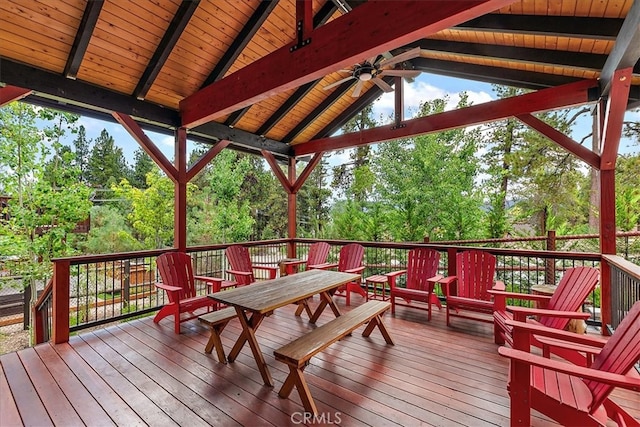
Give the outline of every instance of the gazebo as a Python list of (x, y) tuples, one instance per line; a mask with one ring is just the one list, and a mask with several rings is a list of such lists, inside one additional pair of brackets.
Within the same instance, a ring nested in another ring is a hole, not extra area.
[[(223, 149), (232, 149), (264, 156), (288, 196), (288, 221), (287, 256), (296, 256), (296, 195), (325, 152), (516, 117), (597, 170), (600, 184), (600, 255), (594, 260), (601, 267), (602, 321), (606, 326), (612, 320), (612, 290), (622, 282), (636, 284), (640, 281), (639, 269), (620, 264), (616, 254), (615, 199), (614, 175), (625, 111), (640, 105), (640, 1), (555, 0), (469, 0), (415, 1), (302, 0), (257, 1), (179, 0), (139, 1), (93, 0), (21, 1), (0, 1), (0, 106), (16, 100), (118, 122), (123, 126), (175, 184), (175, 251), (188, 251), (186, 233), (186, 184)], [(419, 71), (530, 89), (531, 93), (407, 121), (403, 116), (403, 79)], [(598, 149), (587, 148), (536, 118), (533, 113), (589, 103), (593, 104)], [(80, 260), (64, 260), (56, 264), (52, 286), (52, 339), (56, 344), (69, 342), (69, 267)], [(394, 123), (354, 134), (333, 135), (339, 128), (384, 92), (393, 90), (395, 97)], [(147, 135), (148, 130), (175, 135), (175, 162), (170, 162)], [(195, 164), (187, 164), (187, 138), (212, 147)], [(307, 162), (303, 172), (296, 175), (296, 163)]]

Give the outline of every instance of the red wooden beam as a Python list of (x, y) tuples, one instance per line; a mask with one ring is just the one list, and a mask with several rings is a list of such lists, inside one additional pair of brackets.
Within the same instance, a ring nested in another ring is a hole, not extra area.
[(226, 140), (220, 140), (216, 145), (212, 147), (191, 166), (187, 171), (187, 182), (191, 181), (203, 168), (225, 148), (229, 145), (230, 141)]
[(589, 101), (588, 90), (597, 86), (599, 82), (595, 80), (584, 80), (556, 87), (545, 89), (515, 97), (503, 99), (406, 121), (403, 122), (404, 127), (396, 127), (395, 124), (364, 130), (360, 132), (313, 140), (293, 147), (296, 156), (306, 155), (322, 151), (328, 151), (375, 143), (418, 135), (443, 131), (451, 129), (470, 126), (503, 119), (508, 117), (582, 104)]
[[(288, 237), (293, 240), (297, 235), (297, 192), (292, 191), (287, 194), (287, 216), (288, 224), (287, 222)], [(288, 182), (294, 182), (296, 178), (296, 158), (289, 158), (288, 165)], [(290, 242), (287, 249), (288, 257), (295, 258), (296, 254), (295, 243)]]
[(19, 100), (31, 94), (33, 90), (26, 89), (19, 87), (8, 85), (7, 86), (0, 88), (0, 107), (1, 107), (11, 102)]
[(190, 128), (203, 124), (224, 115), (256, 103), (264, 99), (322, 77), (341, 68), (349, 67), (365, 58), (402, 46), (468, 20), (496, 10), (513, 2), (513, 0), (436, 0), (432, 1), (368, 1), (349, 13), (315, 29), (311, 34), (311, 44), (291, 51), (291, 46), (285, 46), (182, 100), (179, 105), (184, 127)]
[(296, 0), (296, 30), (299, 44), (307, 41), (313, 29), (313, 17), (312, 0)]
[(174, 165), (170, 162), (144, 132), (140, 126), (128, 115), (117, 112), (113, 112), (112, 115), (129, 133), (139, 144), (144, 150), (165, 173), (171, 179), (176, 183), (178, 178), (177, 176), (178, 172)]
[(176, 138), (175, 143), (175, 160), (177, 172), (174, 187), (174, 247), (181, 252), (185, 252), (187, 245), (187, 146), (186, 128), (178, 128), (175, 134)]
[(297, 179), (295, 180), (292, 191), (295, 193), (297, 193), (305, 182), (311, 173), (315, 168), (321, 160), (324, 153), (320, 152), (315, 155), (308, 164)]
[(261, 150), (262, 155), (264, 156), (277, 178), (288, 194), (292, 194), (292, 185), (289, 180), (280, 167), (277, 162), (273, 154), (265, 150)]
[(576, 156), (594, 168), (599, 170), (600, 166), (600, 156), (591, 150), (583, 146), (554, 128), (541, 120), (530, 114), (523, 114), (516, 116), (519, 120), (526, 124)]
[(624, 116), (627, 106), (633, 68), (632, 67), (615, 71), (610, 86), (610, 90), (605, 113), (603, 130), (601, 144), (601, 170), (611, 170), (615, 169), (622, 132)]

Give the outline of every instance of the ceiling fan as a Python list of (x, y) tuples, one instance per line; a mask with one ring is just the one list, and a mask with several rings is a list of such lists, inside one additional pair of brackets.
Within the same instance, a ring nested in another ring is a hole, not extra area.
[(342, 79), (326, 86), (322, 89), (328, 90), (352, 79), (356, 79), (357, 83), (352, 93), (352, 97), (359, 97), (365, 82), (370, 80), (385, 92), (392, 92), (393, 88), (385, 81), (381, 78), (387, 76), (394, 76), (408, 78), (413, 78), (419, 75), (420, 71), (415, 70), (395, 69), (390, 68), (395, 65), (414, 58), (420, 56), (420, 48), (417, 47), (394, 56), (388, 55), (382, 55), (379, 60), (376, 56), (354, 66), (353, 70), (338, 70), (342, 73), (350, 73), (350, 76)]

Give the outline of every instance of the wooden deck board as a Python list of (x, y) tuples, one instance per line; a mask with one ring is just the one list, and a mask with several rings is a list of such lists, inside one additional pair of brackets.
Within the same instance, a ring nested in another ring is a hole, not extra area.
[[(54, 346), (46, 344), (0, 357), (1, 425), (75, 425), (201, 425), (292, 425), (292, 417), (301, 417), (302, 405), (296, 392), (287, 399), (278, 398), (277, 391), (289, 372), (285, 365), (274, 360), (273, 351), (315, 326), (293, 315), (294, 306), (286, 306), (265, 319), (257, 336), (276, 385), (273, 389), (265, 386), (248, 347), (244, 348), (235, 362), (227, 365), (218, 363), (215, 357), (204, 353), (210, 330), (196, 320), (184, 323), (180, 335), (173, 334), (173, 323), (169, 320), (154, 324), (150, 317), (73, 336), (68, 344)], [(457, 319), (452, 328), (446, 328), (443, 312), (435, 311), (431, 322), (425, 322), (424, 313), (400, 306), (395, 317), (385, 314), (385, 323), (396, 344), (389, 347), (378, 333), (364, 339), (361, 328), (313, 357), (305, 371), (311, 392), (326, 425), (338, 423), (345, 426), (438, 425), (503, 426), (509, 423), (509, 400), (506, 388), (508, 361), (498, 356), (491, 325)], [(635, 416), (640, 417), (636, 394), (616, 390), (613, 398)], [(238, 320), (233, 318), (222, 334), (223, 345), (228, 352), (241, 330)], [(558, 425), (533, 412), (532, 423), (537, 426)], [(326, 311), (317, 324), (325, 324), (333, 315)], [(337, 300), (342, 310), (348, 310), (341, 300)]]

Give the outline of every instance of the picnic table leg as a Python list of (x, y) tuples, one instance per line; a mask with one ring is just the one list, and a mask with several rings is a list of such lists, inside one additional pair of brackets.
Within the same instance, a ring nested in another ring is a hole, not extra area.
[(305, 311), (310, 319), (312, 315), (312, 313), (308, 303), (310, 299), (305, 299), (303, 300), (298, 302), (298, 306), (295, 312), (295, 316), (301, 316), (302, 312)]
[(338, 317), (342, 314), (339, 309), (336, 305), (332, 297), (333, 295), (323, 291), (320, 295), (320, 302), (313, 314), (310, 318), (309, 323), (315, 324), (324, 310), (327, 305), (330, 306), (335, 316)]
[(244, 343), (248, 341), (260, 372), (264, 381), (265, 385), (273, 387), (273, 381), (255, 335), (255, 331), (261, 323), (264, 317), (263, 315), (254, 312), (248, 319), (245, 311), (237, 307), (236, 308), (241, 325), (242, 323), (243, 331), (239, 337), (229, 355), (227, 358), (229, 362), (233, 362), (236, 358), (244, 345)]
[(365, 329), (362, 334), (363, 337), (368, 337), (376, 326), (377, 326), (384, 338), (387, 344), (394, 345), (394, 343), (386, 327), (382, 321), (382, 315), (377, 315), (370, 321)]

